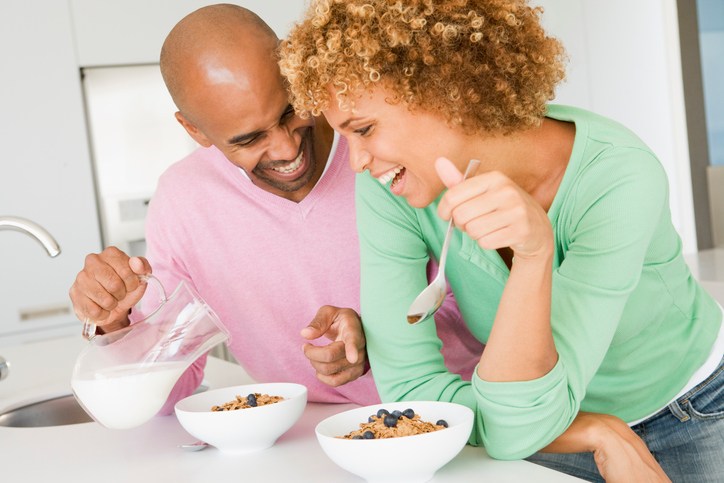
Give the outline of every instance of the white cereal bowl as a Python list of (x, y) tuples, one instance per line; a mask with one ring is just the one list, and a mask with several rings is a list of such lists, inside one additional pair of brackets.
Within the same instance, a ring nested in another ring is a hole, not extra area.
[[(329, 458), (342, 468), (370, 482), (378, 483), (387, 482), (401, 483), (424, 482), (429, 481), (437, 471), (456, 456), (466, 444), (471, 433), (474, 417), (472, 410), (465, 406), (453, 403), (428, 401), (409, 401), (403, 402), (380, 404), (346, 411), (327, 418), (317, 425), (315, 431), (320, 445)], [(389, 411), (411, 408), (418, 414), (422, 420), (434, 423), (443, 418), (450, 426), (445, 429), (418, 435), (384, 439), (356, 440), (338, 438), (360, 428), (360, 423), (366, 423), (369, 416), (383, 408)]]
[[(266, 383), (236, 386), (217, 389), (195, 394), (179, 401), (175, 406), (176, 417), (185, 430), (198, 439), (206, 442), (225, 453), (236, 454), (252, 453), (271, 447), (277, 439), (294, 425), (303, 413), (307, 400), (307, 387), (292, 383)], [(237, 395), (246, 396), (251, 393), (259, 393), (274, 396), (282, 396), (284, 400), (268, 405), (229, 411), (211, 411), (211, 407), (233, 401)]]

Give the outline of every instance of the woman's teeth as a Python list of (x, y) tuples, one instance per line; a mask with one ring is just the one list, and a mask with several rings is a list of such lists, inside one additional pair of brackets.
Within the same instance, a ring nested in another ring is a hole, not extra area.
[(381, 184), (385, 185), (389, 182), (402, 171), (403, 167), (401, 166), (397, 166), (397, 167), (387, 172), (378, 178), (378, 180)]
[(291, 163), (285, 166), (281, 167), (273, 167), (270, 169), (284, 174), (288, 174), (293, 172), (297, 170), (301, 166), (303, 158), (303, 154), (301, 151), (297, 158)]

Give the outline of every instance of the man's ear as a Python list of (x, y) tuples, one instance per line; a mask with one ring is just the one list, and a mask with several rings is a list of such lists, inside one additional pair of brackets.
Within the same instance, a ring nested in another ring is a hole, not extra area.
[(207, 148), (214, 144), (208, 139), (204, 133), (200, 131), (197, 127), (186, 118), (185, 118), (181, 112), (176, 112), (174, 116), (192, 138), (200, 145)]

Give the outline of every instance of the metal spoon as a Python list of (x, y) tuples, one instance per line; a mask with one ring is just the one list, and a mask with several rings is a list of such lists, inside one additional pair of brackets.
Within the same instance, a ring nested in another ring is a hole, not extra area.
[(209, 445), (208, 443), (201, 441), (197, 441), (192, 443), (186, 443), (178, 445), (178, 447), (186, 451), (194, 452), (199, 451), (206, 449)]
[[(441, 252), (438, 271), (436, 276), (432, 282), (418, 295), (409, 308), (407, 316), (407, 320), (409, 324), (414, 325), (430, 317), (435, 314), (442, 304), (447, 294), (447, 289), (445, 273), (445, 264), (450, 240), (453, 227), (453, 221), (451, 217), (447, 229)], [(480, 161), (473, 159), (469, 163), (463, 177), (463, 180), (467, 179), (470, 174), (475, 172), (479, 166)]]

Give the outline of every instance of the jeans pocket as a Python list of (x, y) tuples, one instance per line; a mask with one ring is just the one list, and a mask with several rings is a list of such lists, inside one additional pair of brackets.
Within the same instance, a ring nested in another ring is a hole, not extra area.
[(691, 391), (680, 398), (678, 402), (694, 419), (719, 419), (724, 418), (724, 365), (721, 364), (712, 375)]

